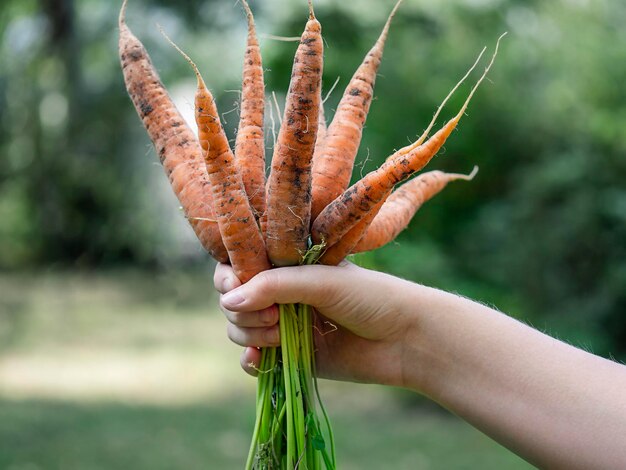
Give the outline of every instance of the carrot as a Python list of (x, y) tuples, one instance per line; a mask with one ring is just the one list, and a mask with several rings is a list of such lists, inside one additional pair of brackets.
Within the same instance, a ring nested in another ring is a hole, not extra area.
[(358, 68), (345, 90), (328, 130), (322, 154), (319, 158), (315, 159), (312, 172), (313, 176), (312, 191), (312, 217), (315, 218), (326, 206), (343, 192), (348, 187), (352, 173), (354, 162), (361, 140), (362, 132), (373, 96), (375, 80), (382, 58), (384, 48), (391, 22), (402, 0), (398, 0), (390, 14), (379, 37)]
[(282, 123), (275, 146), (267, 189), (267, 207), (266, 242), (269, 258), (274, 265), (281, 266), (299, 264), (307, 248), (311, 216), (311, 162), (317, 134), (319, 116), (321, 79), (323, 63), (323, 46), (321, 34), (321, 25), (315, 17), (311, 3), (309, 2), (310, 15), (295, 55), (289, 90), (286, 100)]
[(457, 180), (471, 181), (478, 171), (478, 167), (475, 167), (469, 175), (449, 173), (436, 170), (419, 175), (394, 191), (387, 199), (360, 241), (353, 248), (351, 253), (356, 253), (373, 250), (383, 246), (392, 241), (407, 227), (410, 221), (423, 204), (443, 190), (448, 183)]
[(370, 226), (376, 218), (381, 208), (385, 206), (386, 196), (377, 204), (353, 227), (336, 243), (326, 250), (322, 255), (319, 260), (321, 264), (337, 266), (347, 255), (353, 252), (355, 247), (369, 230)]
[(194, 70), (197, 80), (197, 87), (195, 99), (195, 116), (198, 127), (199, 142), (204, 152), (204, 159), (213, 195), (213, 207), (224, 245), (228, 253), (230, 262), (237, 277), (244, 283), (260, 272), (270, 268), (260, 230), (246, 194), (242, 179), (235, 163), (235, 158), (221, 123), (215, 101), (207, 87), (196, 65), (189, 56), (180, 49), (167, 35), (163, 33), (172, 46), (187, 60)]
[[(502, 35), (498, 40), (493, 56), (482, 75), (472, 89), (458, 114), (448, 122), (427, 141), (419, 145), (413, 144), (398, 151), (392, 155), (377, 169), (369, 173), (332, 202), (325, 208), (315, 220), (312, 227), (312, 236), (314, 244), (324, 243), (329, 247), (336, 243), (376, 205), (381, 201), (384, 197), (396, 184), (405, 180), (425, 166), (439, 150), (456, 127), (464, 113), (475, 92), (486, 76), (496, 57)], [(426, 132), (418, 141), (425, 139)], [(427, 130), (433, 126), (434, 118)]]
[(467, 181), (472, 180), (479, 168), (475, 167), (469, 175), (446, 173), (437, 170), (422, 174), (398, 188), (389, 197), (389, 193), (377, 204), (351, 229), (335, 244), (324, 252), (319, 261), (323, 264), (332, 265), (337, 265), (349, 254), (372, 250), (380, 247), (394, 240), (401, 231), (405, 229), (416, 212), (423, 204), (441, 191), (451, 181), (462, 179)]
[(125, 20), (127, 0), (124, 0), (119, 17), (119, 53), (124, 79), (128, 93), (154, 145), (162, 164), (185, 214), (202, 245), (219, 262), (227, 262), (228, 258), (213, 211), (212, 196), (200, 146), (193, 132), (188, 126), (170, 98), (157, 73), (144, 46), (128, 27)]
[(263, 72), (261, 55), (252, 12), (246, 0), (242, 0), (248, 23), (248, 31), (246, 52), (244, 57), (240, 120), (235, 145), (235, 158), (236, 164), (240, 171), (247, 195), (257, 218), (265, 212), (265, 148), (263, 123), (264, 119), (265, 96)]

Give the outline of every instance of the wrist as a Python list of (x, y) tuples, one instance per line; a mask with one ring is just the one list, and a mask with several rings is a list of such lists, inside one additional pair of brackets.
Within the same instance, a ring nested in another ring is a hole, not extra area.
[(458, 307), (453, 300), (457, 297), (436, 289), (417, 284), (410, 284), (409, 295), (404, 299), (403, 316), (407, 318), (406, 327), (406, 332), (402, 342), (402, 350), (400, 362), (401, 375), (399, 379), (398, 386), (409, 389), (432, 398), (436, 396), (437, 383), (440, 382), (445, 369), (446, 355), (446, 341), (449, 336), (439, 334), (441, 330), (445, 330), (446, 313), (450, 312)]

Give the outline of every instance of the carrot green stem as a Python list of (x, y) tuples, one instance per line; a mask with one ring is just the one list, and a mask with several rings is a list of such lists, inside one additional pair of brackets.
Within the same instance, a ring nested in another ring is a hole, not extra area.
[[(336, 470), (336, 463), (332, 431), (327, 414), (321, 403), (315, 375), (313, 328), (313, 311), (310, 306), (301, 304), (279, 305), (279, 325), (281, 340), (281, 348), (263, 348), (259, 370), (256, 404), (256, 419), (250, 451), (246, 464), (246, 470), (295, 469), (320, 470)], [(324, 247), (317, 246), (311, 248), (304, 257), (303, 264), (314, 264)], [(323, 436), (321, 429), (322, 425), (316, 410), (318, 402), (322, 410), (325, 431)]]

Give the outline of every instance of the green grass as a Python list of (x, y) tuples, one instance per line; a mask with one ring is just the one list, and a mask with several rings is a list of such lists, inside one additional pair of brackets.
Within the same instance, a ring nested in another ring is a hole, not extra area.
[[(252, 425), (253, 409), (251, 397), (239, 397), (235, 400), (182, 407), (158, 407), (116, 404), (85, 404), (47, 401), (0, 401), (0, 469), (72, 469), (95, 470), (131, 468), (136, 469), (235, 469), (243, 467)], [(339, 469), (527, 469), (532, 468), (468, 426), (447, 415), (420, 410), (410, 411), (390, 408), (383, 404), (380, 411), (357, 409), (331, 410), (337, 438)]]
[[(73, 273), (0, 277), (0, 468), (15, 470), (58, 469), (242, 469), (254, 421), (254, 381), (238, 370), (238, 348), (225, 340), (224, 323), (209, 289), (209, 273), (169, 273), (153, 276), (129, 272), (80, 275)], [(321, 389), (335, 429), (340, 469), (530, 469), (529, 465), (455, 417), (406, 394), (380, 387), (321, 381)]]

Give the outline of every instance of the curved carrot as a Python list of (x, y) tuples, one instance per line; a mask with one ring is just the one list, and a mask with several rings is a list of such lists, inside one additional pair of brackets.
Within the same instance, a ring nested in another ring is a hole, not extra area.
[(402, 149), (392, 155), (377, 169), (369, 173), (332, 202), (323, 210), (313, 223), (312, 232), (313, 241), (317, 244), (324, 242), (328, 246), (335, 244), (377, 204), (381, 201), (384, 197), (396, 184), (405, 180), (425, 166), (438, 151), (458, 124), (475, 92), (486, 76), (496, 57), (502, 35), (498, 40), (493, 56), (481, 77), (474, 86), (458, 114), (447, 123), (428, 140), (417, 147), (413, 144)]
[(227, 262), (228, 258), (213, 211), (211, 191), (202, 155), (202, 151), (194, 134), (188, 126), (170, 98), (157, 73), (144, 46), (130, 30), (125, 22), (126, 0), (122, 6), (119, 17), (119, 52), (126, 88), (157, 152), (175, 193), (193, 229), (204, 248), (218, 261)]
[(415, 214), (423, 204), (443, 190), (448, 183), (457, 180), (471, 181), (478, 171), (478, 167), (474, 167), (473, 171), (469, 175), (448, 173), (437, 170), (421, 174), (398, 188), (387, 198), (362, 238), (352, 249), (352, 253), (356, 253), (373, 250), (383, 246), (392, 241), (406, 228)]
[(244, 58), (240, 118), (235, 144), (235, 159), (241, 175), (247, 195), (256, 214), (257, 218), (265, 212), (265, 148), (263, 124), (264, 120), (265, 92), (261, 54), (252, 13), (246, 0), (241, 0), (247, 16), (248, 26), (247, 46)]
[(337, 266), (347, 255), (353, 252), (355, 247), (369, 230), (370, 226), (377, 217), (377, 215), (385, 203), (386, 196), (377, 204), (353, 227), (336, 243), (326, 250), (318, 261), (322, 264)]
[(326, 206), (343, 192), (348, 187), (352, 173), (355, 159), (361, 140), (362, 132), (373, 96), (375, 80), (382, 58), (384, 48), (391, 22), (402, 0), (398, 0), (390, 14), (379, 37), (358, 68), (347, 86), (328, 130), (322, 154), (314, 162), (312, 172), (313, 177), (312, 188), (312, 217), (315, 218)]
[(238, 278), (244, 283), (260, 272), (271, 268), (268, 260), (262, 235), (246, 194), (242, 180), (236, 166), (234, 156), (221, 123), (215, 101), (207, 87), (196, 65), (189, 56), (185, 53), (163, 33), (168, 40), (192, 66), (197, 78), (197, 88), (195, 98), (195, 116), (198, 127), (199, 142), (204, 152), (204, 159), (213, 194), (213, 207), (223, 242), (228, 252), (231, 265)]
[(311, 180), (311, 162), (317, 134), (321, 96), (320, 89), (323, 61), (323, 46), (321, 34), (321, 26), (315, 16), (310, 2), (310, 15), (295, 56), (290, 85), (285, 105), (284, 115), (275, 147), (267, 189), (267, 203), (266, 244), (269, 257), (273, 264), (279, 266), (299, 264), (306, 252), (310, 226)]

